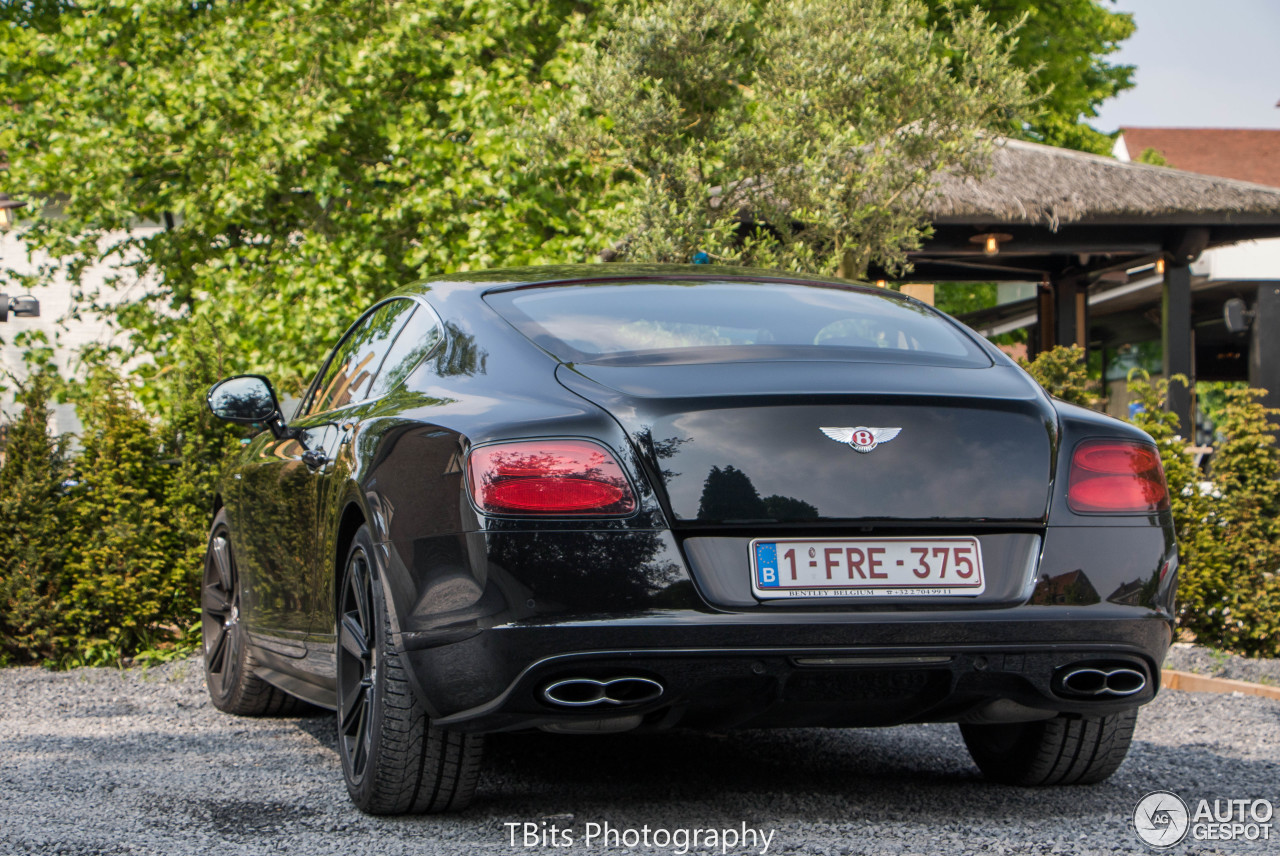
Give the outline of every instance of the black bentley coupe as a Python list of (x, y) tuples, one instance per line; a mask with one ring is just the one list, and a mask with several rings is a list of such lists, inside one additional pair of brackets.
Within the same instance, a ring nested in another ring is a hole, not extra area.
[(217, 708), (237, 714), (279, 714), (305, 703), (336, 709), (342, 765), (350, 794), (361, 810), (385, 814), (458, 810), (475, 791), (485, 732), (538, 729), (575, 735), (680, 728), (854, 727), (955, 721), (981, 771), (997, 781), (1027, 785), (1099, 782), (1118, 768), (1130, 743), (1138, 707), (1154, 698), (1172, 629), (1177, 555), (1161, 462), (1150, 436), (1122, 422), (1050, 398), (1023, 370), (983, 338), (934, 308), (886, 289), (771, 272), (698, 266), (589, 265), (442, 276), (391, 294), (361, 314), (325, 360), (295, 412), (285, 417), (265, 377), (224, 379), (207, 396), (214, 414), (261, 429), (228, 467), (217, 496), (203, 580), (203, 630), (208, 689)]

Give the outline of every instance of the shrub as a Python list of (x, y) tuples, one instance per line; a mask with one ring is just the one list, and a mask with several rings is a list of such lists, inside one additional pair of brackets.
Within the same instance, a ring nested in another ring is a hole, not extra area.
[[(1280, 456), (1272, 433), (1279, 410), (1264, 408), (1258, 400), (1266, 391), (1251, 389), (1222, 389), (1216, 423), (1223, 440), (1212, 459), (1212, 471), (1206, 475), (1196, 467), (1175, 415), (1164, 409), (1169, 381), (1152, 379), (1136, 371), (1129, 379), (1129, 390), (1141, 407), (1132, 422), (1150, 434), (1157, 443), (1170, 490), (1172, 511), (1179, 545), (1180, 573), (1178, 616), (1180, 627), (1203, 644), (1248, 655), (1280, 657)], [(1040, 354), (1034, 362), (1022, 364), (1050, 393), (1061, 399), (1088, 406), (1093, 404), (1079, 347), (1057, 348)]]
[(1181, 492), (1195, 497), (1185, 503), (1188, 511), (1177, 520), (1182, 568), (1180, 591), (1180, 623), (1202, 643), (1246, 655), (1280, 657), (1280, 455), (1275, 446), (1272, 420), (1280, 411), (1263, 407), (1257, 399), (1266, 393), (1258, 389), (1226, 390), (1226, 403), (1217, 426), (1224, 439), (1215, 452), (1207, 483), (1180, 484)]
[(89, 649), (95, 659), (116, 659), (153, 645), (162, 637), (176, 637), (181, 630), (172, 622), (181, 617), (184, 626), (192, 604), (189, 570), (176, 561), (181, 551), (165, 505), (172, 473), (161, 463), (158, 430), (132, 400), (126, 385), (106, 368), (95, 368), (77, 406), (84, 425), (83, 448), (73, 463), (74, 485), (69, 492), (70, 512), (67, 516), (69, 540), (77, 546), (67, 561), (68, 586), (63, 600), (78, 637), (70, 645)]
[(27, 662), (56, 655), (60, 639), (65, 633), (61, 598), (65, 587), (65, 562), (70, 552), (62, 523), (70, 509), (63, 487), (70, 474), (64, 438), (54, 437), (49, 432), (49, 401), (56, 379), (40, 371), (19, 386), (17, 401), (23, 406), (20, 415), (6, 427), (0, 471), (0, 662), (11, 661)]
[(137, 392), (112, 362), (101, 355), (93, 358), (86, 382), (62, 387), (85, 423), (78, 450), (69, 454), (65, 440), (48, 435), (48, 399), (58, 380), (45, 371), (24, 385), (22, 414), (8, 429), (7, 455), (0, 472), (0, 658), (22, 662), (40, 661), (59, 666), (114, 663), (134, 658), (161, 659), (187, 652), (197, 643), (199, 582), (212, 496), (220, 463), (234, 436), (204, 408), (203, 392), (220, 369), (214, 350), (206, 344), (181, 343), (181, 368), (154, 378), (148, 389), (160, 418), (152, 420), (136, 402)]
[(1084, 360), (1084, 349), (1077, 345), (1060, 346), (1039, 353), (1033, 361), (1019, 360), (1019, 364), (1053, 396), (1073, 404), (1086, 407), (1095, 407), (1098, 400), (1092, 391), (1093, 385), (1089, 379)]

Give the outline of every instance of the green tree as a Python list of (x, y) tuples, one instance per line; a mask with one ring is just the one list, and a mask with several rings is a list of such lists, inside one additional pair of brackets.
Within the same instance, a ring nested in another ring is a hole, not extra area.
[(68, 508), (64, 485), (70, 475), (64, 438), (52, 436), (49, 431), (49, 402), (57, 378), (40, 370), (20, 385), (18, 399), (23, 411), (0, 433), (0, 662), (38, 660), (56, 655), (65, 629), (60, 607), (70, 543), (61, 525)]
[(1134, 159), (1135, 162), (1155, 166), (1169, 166), (1167, 159), (1155, 148), (1149, 147), (1142, 150), (1138, 157)]
[[(0, 3), (0, 102), (6, 105), (0, 148), (10, 160), (5, 190), (33, 203), (27, 240), (50, 251), (73, 278), (97, 262), (111, 262), (144, 283), (117, 305), (85, 292), (79, 309), (106, 309), (134, 334), (133, 346), (163, 369), (175, 360), (175, 337), (214, 334), (236, 358), (233, 368), (271, 372), (285, 389), (298, 390), (334, 338), (372, 298), (421, 276), (438, 271), (583, 258), (591, 254), (578, 184), (591, 178), (589, 167), (572, 161), (535, 171), (515, 156), (512, 128), (520, 111), (536, 108), (564, 72), (557, 60), (573, 0), (426, 0), (373, 4), (351, 0), (247, 0), (235, 3), (88, 0), (82, 3)], [(171, 227), (109, 247), (102, 237), (142, 220)]]
[(946, 29), (953, 6), (962, 10), (982, 9), (992, 22), (1003, 27), (1018, 25), (1011, 60), (1030, 74), (1030, 90), (1037, 98), (1037, 110), (1025, 121), (1011, 122), (1006, 131), (1015, 137), (1101, 154), (1110, 154), (1112, 143), (1110, 135), (1098, 131), (1089, 124), (1102, 102), (1133, 86), (1133, 66), (1112, 64), (1108, 59), (1135, 30), (1132, 14), (1108, 10), (1115, 0), (927, 0), (931, 20)]
[[(945, 33), (924, 24), (924, 7), (909, 0), (789, 0), (769, 4), (742, 0), (658, 0), (647, 3), (610, 2), (602, 7), (596, 37), (570, 64), (572, 84), (563, 86), (567, 104), (546, 114), (533, 113), (527, 127), (546, 164), (573, 161), (618, 165), (609, 188), (617, 200), (606, 221), (609, 233), (623, 237), (619, 254), (638, 261), (686, 262), (702, 251), (717, 261), (860, 276), (870, 261), (897, 265), (924, 234), (924, 204), (937, 170), (979, 168), (989, 133), (1023, 110), (1026, 74), (1011, 64), (1009, 32), (991, 24), (979, 10), (948, 18)], [(743, 214), (766, 226), (747, 236), (739, 231)]]
[(160, 441), (154, 424), (135, 405), (124, 382), (103, 366), (96, 366), (78, 393), (78, 411), (84, 423), (83, 448), (74, 461), (72, 484), (68, 492), (67, 540), (75, 546), (66, 560), (67, 585), (64, 594), (64, 609), (90, 662), (112, 662), (182, 632), (183, 628), (173, 624), (176, 614), (189, 610), (193, 599), (191, 569), (177, 562), (179, 535), (164, 504), (173, 472), (162, 459)]

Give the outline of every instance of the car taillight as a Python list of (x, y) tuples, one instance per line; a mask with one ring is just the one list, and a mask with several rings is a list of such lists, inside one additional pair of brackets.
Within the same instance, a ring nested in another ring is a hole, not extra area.
[(622, 469), (609, 450), (593, 442), (582, 440), (538, 440), (494, 444), (478, 447), (471, 452), (469, 462), (469, 486), (474, 503), (481, 511), (492, 514), (597, 516), (631, 514), (636, 508), (635, 496)]
[(1146, 513), (1170, 509), (1169, 497), (1158, 451), (1154, 447), (1134, 442), (1106, 440), (1084, 441), (1076, 447), (1072, 458), (1067, 498), (1069, 507), (1076, 512)]

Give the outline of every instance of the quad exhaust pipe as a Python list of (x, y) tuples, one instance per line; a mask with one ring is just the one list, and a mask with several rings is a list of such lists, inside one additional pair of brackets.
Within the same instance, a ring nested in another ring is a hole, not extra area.
[(546, 686), (541, 692), (545, 700), (557, 706), (578, 708), (602, 705), (635, 705), (654, 701), (664, 693), (664, 687), (659, 682), (643, 677), (624, 676), (605, 680), (583, 677), (560, 680)]
[(1068, 670), (1062, 677), (1061, 685), (1066, 694), (1089, 697), (1122, 697), (1131, 696), (1140, 692), (1146, 687), (1147, 681), (1146, 675), (1137, 669), (1122, 667), (1083, 667)]

